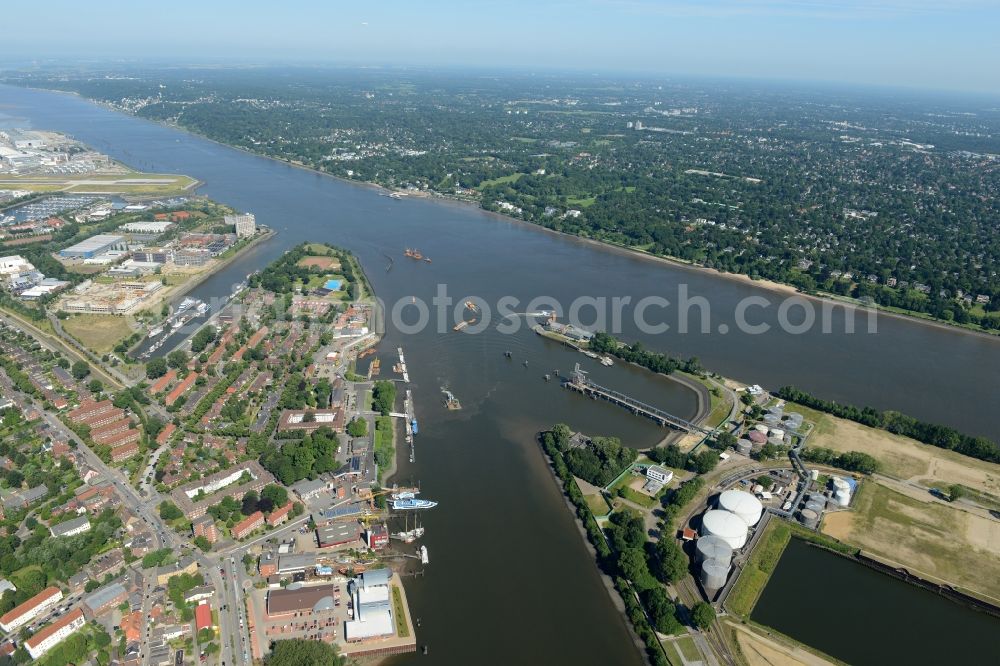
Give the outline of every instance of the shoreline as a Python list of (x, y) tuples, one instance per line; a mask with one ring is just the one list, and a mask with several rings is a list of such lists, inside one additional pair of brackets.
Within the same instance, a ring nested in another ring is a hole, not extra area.
[[(693, 264), (674, 257), (655, 255), (625, 246), (552, 229), (537, 223), (488, 210), (479, 203), (465, 200), (431, 191), (420, 191), (416, 193), (407, 193), (407, 197), (448, 203), (471, 207), (481, 212), (503, 220), (529, 225), (533, 228), (593, 245), (606, 250), (618, 251), (628, 256), (639, 257), (682, 269), (700, 271), (715, 277), (758, 287), (763, 290), (790, 296), (794, 295), (817, 302), (874, 313), (879, 316), (885, 316), (907, 320), (913, 323), (986, 338), (1000, 342), (1000, 334), (966, 328), (935, 319), (930, 319), (914, 314), (893, 312), (876, 307), (849, 303), (823, 295), (807, 294), (799, 291), (794, 286), (765, 279), (755, 279), (745, 274), (724, 272), (717, 269)], [(127, 113), (110, 104), (85, 97), (74, 91), (65, 91), (29, 86), (28, 89), (73, 96), (117, 113), (179, 131), (224, 147), (331, 178), (344, 183), (388, 193), (397, 191), (376, 183), (349, 179), (289, 160), (264, 154), (222, 142), (188, 128), (169, 122), (151, 120)]]
[(577, 514), (576, 508), (569, 499), (555, 470), (552, 461), (542, 447), (536, 441), (537, 453), (541, 455), (546, 468), (565, 509), (569, 511), (572, 520), (587, 552), (593, 560), (592, 564), (621, 620), (632, 639), (634, 645), (643, 662), (650, 663), (646, 651), (646, 647), (626, 614), (625, 604), (617, 590), (612, 579), (600, 566), (597, 559), (598, 553), (590, 541), (582, 520)]

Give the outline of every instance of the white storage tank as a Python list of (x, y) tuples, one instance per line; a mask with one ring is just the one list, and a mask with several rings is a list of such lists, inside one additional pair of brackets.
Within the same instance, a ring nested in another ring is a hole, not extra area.
[(738, 440), (736, 447), (737, 452), (743, 455), (748, 455), (752, 452), (753, 443), (748, 439), (743, 439)]
[(850, 505), (851, 495), (851, 485), (845, 479), (838, 477), (831, 477), (831, 483), (834, 489), (834, 493), (833, 498), (838, 506), (844, 507)]
[(728, 511), (722, 510), (709, 510), (702, 517), (701, 536), (717, 536), (725, 540), (734, 550), (742, 548), (746, 544), (748, 529), (747, 524), (743, 519)]
[(769, 431), (770, 437), (773, 437), (783, 439), (785, 434), (785, 431), (779, 428), (771, 428)]
[(718, 500), (718, 508), (732, 513), (738, 516), (749, 526), (756, 525), (763, 513), (763, 507), (760, 501), (751, 494), (741, 490), (731, 489), (721, 493)]
[(707, 560), (702, 563), (701, 580), (703, 588), (707, 591), (714, 592), (724, 587), (727, 579), (730, 567), (729, 563), (725, 561), (715, 560)]
[(754, 429), (766, 435), (768, 431), (768, 427), (767, 425), (758, 423), (758, 424), (754, 425)]
[(700, 563), (709, 560), (714, 560), (723, 561), (727, 563), (731, 561), (733, 554), (733, 550), (727, 541), (717, 536), (711, 535), (701, 537), (696, 541), (695, 548), (695, 562)]
[(804, 526), (811, 528), (817, 528), (819, 521), (819, 516), (817, 512), (811, 509), (806, 508), (801, 511), (799, 515), (800, 521)]

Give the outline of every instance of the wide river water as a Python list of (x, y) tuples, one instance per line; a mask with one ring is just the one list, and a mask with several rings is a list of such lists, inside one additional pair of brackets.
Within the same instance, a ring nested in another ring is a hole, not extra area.
[[(754, 285), (667, 264), (550, 233), (463, 205), (420, 199), (393, 201), (372, 190), (235, 150), (180, 131), (117, 113), (74, 96), (0, 86), (0, 124), (60, 130), (140, 170), (189, 174), (205, 182), (198, 192), (255, 215), (279, 233), (200, 285), (192, 295), (208, 300), (228, 294), (233, 285), (302, 240), (327, 241), (357, 253), (379, 297), (389, 305), (415, 297), (429, 302), (441, 283), (458, 302), (475, 295), (494, 305), (501, 296), (515, 296), (523, 304), (538, 296), (551, 296), (567, 308), (576, 297), (663, 296), (675, 302), (680, 285), (711, 303), (710, 332), (682, 334), (672, 311), (649, 308), (647, 320), (663, 317), (672, 328), (661, 334), (641, 333), (627, 314), (620, 336), (672, 354), (699, 357), (707, 368), (773, 388), (791, 383), (829, 399), (894, 409), (976, 433), (1000, 438), (1000, 425), (995, 418), (1000, 370), (1000, 340), (889, 317), (878, 318), (878, 333), (844, 334), (843, 309), (834, 307), (828, 334), (818, 326), (804, 335), (777, 331), (778, 296)], [(559, 421), (592, 433), (616, 434), (632, 446), (649, 446), (663, 437), (663, 430), (607, 404), (591, 402), (541, 378), (556, 367), (566, 373), (578, 361), (600, 382), (636, 395), (681, 417), (694, 414), (695, 394), (677, 384), (622, 365), (606, 368), (526, 330), (504, 335), (492, 328), (479, 335), (453, 333), (449, 325), (405, 334), (390, 327), (381, 348), (386, 369), (396, 345), (405, 347), (420, 425), (415, 464), (401, 460), (398, 481), (419, 481), (425, 495), (441, 503), (424, 517), (431, 563), (425, 575), (406, 582), (413, 613), (423, 621), (417, 640), (429, 646), (428, 662), (503, 664), (525, 659), (532, 663), (641, 663), (620, 614), (615, 609), (534, 441), (537, 430)], [(771, 324), (773, 331), (762, 336), (736, 332), (734, 313), (740, 300), (767, 297), (772, 306), (752, 308), (748, 320)], [(464, 410), (450, 413), (442, 405), (440, 388), (446, 385), (462, 400)], [(415, 262), (401, 256), (404, 248), (416, 246), (434, 263)]]

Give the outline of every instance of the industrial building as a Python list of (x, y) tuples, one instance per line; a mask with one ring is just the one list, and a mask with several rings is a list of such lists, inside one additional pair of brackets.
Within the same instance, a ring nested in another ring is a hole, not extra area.
[(131, 233), (158, 235), (164, 233), (175, 225), (169, 221), (140, 221), (128, 223), (119, 227), (120, 231)]
[(389, 584), (392, 574), (389, 569), (378, 569), (365, 572), (351, 583), (355, 619), (345, 622), (344, 634), (346, 642), (356, 642), (394, 635), (395, 631), (391, 608), (391, 592)]
[(59, 253), (61, 257), (71, 259), (88, 259), (112, 250), (128, 250), (124, 239), (121, 235), (103, 234), (98, 234), (69, 247), (62, 249)]
[(323, 548), (331, 548), (355, 542), (360, 539), (360, 531), (357, 523), (333, 523), (316, 529), (318, 547)]
[(84, 598), (82, 602), (84, 612), (91, 617), (95, 617), (113, 609), (128, 599), (128, 590), (120, 583), (114, 583), (100, 588)]

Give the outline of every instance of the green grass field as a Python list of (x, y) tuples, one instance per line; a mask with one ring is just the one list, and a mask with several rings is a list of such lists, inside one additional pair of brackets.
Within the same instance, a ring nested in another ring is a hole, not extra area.
[(393, 606), (393, 616), (395, 617), (397, 626), (397, 635), (404, 638), (409, 636), (410, 632), (405, 617), (401, 593), (397, 586), (392, 586)]
[(121, 340), (132, 334), (129, 318), (124, 316), (93, 314), (74, 314), (62, 322), (63, 329), (93, 351), (100, 354), (111, 350)]
[(588, 506), (595, 517), (599, 517), (604, 516), (610, 513), (611, 509), (603, 495), (599, 494), (593, 494), (585, 496), (585, 498)]
[(515, 182), (525, 175), (524, 173), (517, 172), (509, 175), (483, 181), (479, 183), (478, 188), (482, 188), (496, 185), (507, 184)]
[(592, 206), (596, 201), (596, 197), (567, 197), (567, 204), (577, 208), (586, 208)]
[(698, 661), (702, 659), (701, 654), (696, 646), (692, 637), (688, 636), (684, 636), (675, 641), (676, 644), (683, 656), (688, 661)]
[(792, 531), (788, 524), (778, 519), (774, 519), (769, 522), (735, 585), (726, 601), (726, 608), (734, 614), (745, 618), (749, 616), (761, 593), (766, 585), (791, 537)]

